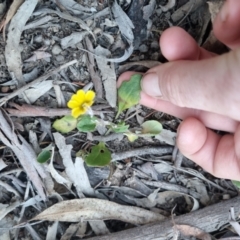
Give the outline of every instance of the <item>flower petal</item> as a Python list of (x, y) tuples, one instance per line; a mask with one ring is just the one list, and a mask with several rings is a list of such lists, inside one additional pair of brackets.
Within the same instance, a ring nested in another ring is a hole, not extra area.
[(81, 89), (82, 90), (78, 90), (76, 94), (79, 100), (80, 100), (84, 101), (85, 97), (85, 91)]
[(85, 98), (80, 99), (77, 95), (78, 94), (74, 94), (73, 96), (72, 94), (71, 100), (78, 102), (78, 105), (81, 105), (83, 103), (84, 99)]
[(73, 117), (76, 118), (77, 118), (81, 115), (82, 115), (87, 111), (83, 108), (80, 107), (72, 109), (72, 113), (71, 111)]
[(90, 90), (86, 92), (85, 99), (86, 102), (92, 102), (94, 100), (95, 96), (95, 92), (91, 90)]
[(91, 107), (93, 105), (94, 101), (88, 101), (90, 102), (85, 102), (84, 106), (87, 106), (87, 108)]
[(79, 107), (79, 103), (76, 101), (71, 99), (67, 104), (68, 108), (72, 108), (71, 109)]

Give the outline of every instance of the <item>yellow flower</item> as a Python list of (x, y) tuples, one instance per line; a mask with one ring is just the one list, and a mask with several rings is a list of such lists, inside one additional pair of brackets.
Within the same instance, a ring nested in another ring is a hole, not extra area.
[(83, 90), (78, 90), (76, 94), (73, 94), (67, 105), (72, 111), (71, 113), (74, 118), (78, 118), (81, 115), (85, 114), (92, 105), (94, 103), (95, 93), (95, 92), (90, 90), (86, 92)]

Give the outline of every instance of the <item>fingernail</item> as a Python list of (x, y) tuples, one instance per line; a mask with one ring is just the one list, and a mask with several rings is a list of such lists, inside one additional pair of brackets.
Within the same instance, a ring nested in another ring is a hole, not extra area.
[(160, 97), (162, 96), (161, 91), (159, 86), (159, 82), (158, 75), (156, 73), (152, 72), (145, 74), (142, 79), (141, 84), (142, 91), (151, 96), (156, 97)]
[(223, 23), (224, 22), (228, 19), (227, 18), (229, 13), (229, 5), (228, 7), (229, 3), (230, 2), (226, 1), (221, 9), (219, 15), (220, 13), (220, 17)]

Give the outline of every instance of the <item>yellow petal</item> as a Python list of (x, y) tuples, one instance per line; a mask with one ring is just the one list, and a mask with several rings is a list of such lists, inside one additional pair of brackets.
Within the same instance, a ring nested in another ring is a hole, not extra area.
[(85, 101), (88, 102), (92, 102), (94, 100), (95, 96), (95, 92), (90, 90), (88, 91), (87, 92), (85, 96)]
[(75, 101), (79, 104), (77, 105), (81, 105), (84, 101), (84, 98), (79, 98), (77, 94), (73, 94), (75, 95), (72, 95), (71, 100)]
[(84, 102), (85, 96), (85, 91), (83, 90), (78, 90), (76, 96), (77, 94), (77, 96), (79, 100), (83, 100)]
[(79, 103), (78, 102), (74, 100), (70, 100), (67, 104), (68, 107), (72, 109), (72, 108), (76, 108), (79, 107)]
[(89, 102), (85, 102), (85, 104), (84, 105), (88, 107), (91, 107), (94, 102), (95, 101), (91, 101)]
[(74, 108), (72, 111), (72, 115), (74, 118), (78, 118), (79, 116), (84, 114), (86, 111), (84, 108), (77, 107), (79, 108)]

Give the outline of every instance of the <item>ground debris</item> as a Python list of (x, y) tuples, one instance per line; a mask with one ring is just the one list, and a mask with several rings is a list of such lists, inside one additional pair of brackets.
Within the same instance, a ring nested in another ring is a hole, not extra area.
[[(147, 239), (149, 232), (151, 238), (167, 240), (174, 232), (173, 223), (168, 220), (175, 206), (177, 232), (192, 236), (201, 229), (208, 235), (207, 231), (217, 231), (221, 234), (220, 226), (226, 231), (230, 223), (238, 230), (237, 220), (233, 216), (239, 213), (239, 204), (235, 206), (236, 214), (232, 212), (230, 222), (225, 217), (226, 213), (220, 207), (215, 213), (219, 218), (216, 222), (210, 210), (202, 217), (197, 210), (202, 211), (209, 206), (214, 208), (215, 203), (236, 196), (238, 192), (231, 181), (216, 178), (210, 175), (183, 156), (176, 147), (176, 130), (181, 120), (139, 105), (124, 111), (116, 120), (117, 92), (117, 77), (126, 71), (144, 73), (149, 69), (165, 62), (159, 46), (159, 37), (166, 28), (178, 25), (190, 33), (200, 45), (208, 37), (210, 17), (214, 18), (214, 12), (209, 13), (206, 1), (200, 0), (163, 1), (119, 0), (86, 0), (18, 1), (14, 0), (9, 10), (5, 9), (6, 1), (0, 1), (0, 16), (7, 11), (6, 20), (2, 20), (2, 27), (6, 28), (7, 41), (0, 35), (0, 103), (1, 107), (0, 116), (0, 206), (1, 220), (0, 239), (69, 239), (88, 238), (94, 236), (99, 239), (111, 232), (111, 239), (124, 239), (124, 237), (114, 238), (115, 232), (158, 220), (164, 220), (155, 231), (143, 232), (139, 229), (134, 235), (127, 235), (126, 239), (137, 237)], [(80, 89), (85, 91), (92, 90), (96, 93), (95, 102), (90, 113), (96, 116), (101, 124), (96, 131), (85, 133), (74, 129), (66, 134), (60, 134), (52, 127), (55, 120), (71, 115), (71, 111), (67, 106), (69, 99)], [(141, 131), (140, 126), (147, 120), (159, 121), (163, 126), (162, 132), (154, 137), (140, 138), (133, 142), (129, 142), (124, 132), (115, 132), (103, 125), (110, 122), (123, 127), (122, 120), (133, 131)], [(106, 167), (87, 167), (83, 157), (102, 141), (111, 153), (112, 162)], [(51, 158), (46, 162), (41, 164), (36, 161), (38, 155), (46, 151)], [(32, 224), (27, 221), (37, 219), (52, 220)], [(191, 221), (187, 218), (181, 218), (184, 213), (195, 218)], [(164, 234), (163, 238), (155, 237), (160, 231)], [(210, 213), (212, 223), (205, 221)], [(210, 1), (210, 9), (214, 6), (215, 1)], [(13, 228), (18, 223), (21, 227)]]

